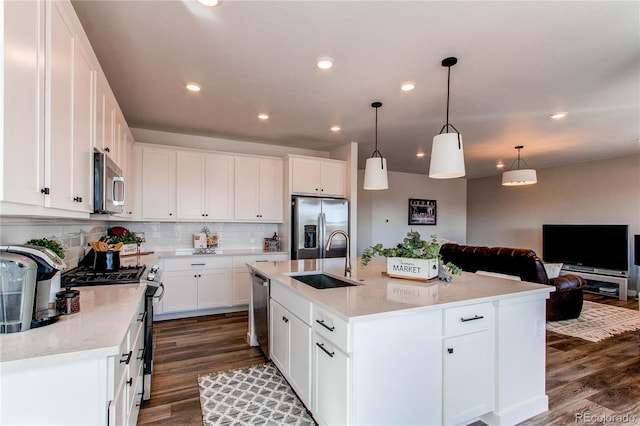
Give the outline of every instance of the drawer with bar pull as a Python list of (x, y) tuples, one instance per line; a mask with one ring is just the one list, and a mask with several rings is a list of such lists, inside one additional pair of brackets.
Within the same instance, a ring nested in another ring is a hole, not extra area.
[(325, 309), (321, 308), (314, 304), (313, 309), (313, 330), (336, 345), (346, 353), (350, 353), (349, 330), (348, 323), (343, 319)]
[(445, 309), (443, 313), (444, 336), (452, 336), (465, 334), (481, 330), (487, 330), (492, 328), (493, 316), (493, 304), (490, 302), (451, 308)]

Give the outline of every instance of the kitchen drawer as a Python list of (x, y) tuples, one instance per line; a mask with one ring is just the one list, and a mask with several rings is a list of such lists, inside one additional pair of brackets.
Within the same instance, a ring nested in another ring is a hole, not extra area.
[(145, 299), (144, 294), (139, 303), (135, 313), (132, 318), (130, 322), (129, 329), (129, 344), (128, 348), (132, 348), (134, 346), (134, 342), (137, 338), (138, 334), (141, 334), (143, 331), (145, 319)]
[(350, 353), (351, 347), (350, 348), (349, 329), (348, 322), (325, 309), (314, 305), (313, 314), (313, 323), (312, 325), (315, 332), (329, 340), (343, 351)]
[(254, 262), (267, 261), (276, 261), (289, 260), (289, 254), (261, 254), (259, 255), (251, 255), (233, 256), (233, 268), (246, 268), (246, 263)]
[[(135, 376), (134, 372), (137, 372), (143, 363), (144, 357), (144, 334), (141, 330), (132, 342), (131, 348), (132, 354), (130, 362), (130, 370), (129, 368), (130, 377), (134, 377), (135, 382)], [(133, 328), (131, 332), (133, 335)]]
[(195, 269), (214, 269), (231, 268), (233, 263), (232, 258), (228, 256), (224, 257), (204, 256), (192, 255), (194, 256), (185, 256), (178, 258), (165, 258), (163, 261), (163, 271), (175, 271)]
[(286, 288), (277, 282), (271, 280), (270, 297), (275, 300), (288, 310), (299, 318), (304, 322), (309, 325), (311, 324), (311, 314), (312, 310), (310, 301)]
[(481, 330), (489, 330), (492, 328), (493, 314), (493, 303), (484, 303), (445, 309), (443, 313), (444, 317), (443, 319), (444, 333), (445, 336), (452, 336), (465, 334)]
[(125, 379), (126, 363), (123, 361), (127, 359), (129, 340), (128, 333), (124, 337), (119, 347), (118, 355), (107, 357), (107, 400), (114, 400), (117, 391), (122, 385), (122, 383)]

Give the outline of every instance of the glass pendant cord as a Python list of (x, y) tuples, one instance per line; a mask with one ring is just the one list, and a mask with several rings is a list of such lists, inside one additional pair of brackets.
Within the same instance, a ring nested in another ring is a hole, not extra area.
[(372, 107), (374, 107), (376, 112), (375, 115), (375, 149), (372, 154), (371, 158), (379, 157), (381, 162), (381, 168), (384, 169), (384, 164), (383, 157), (381, 153), (378, 149), (378, 108), (383, 104), (380, 102), (376, 102), (372, 103)]
[(440, 130), (439, 134), (441, 134), (450, 127), (457, 133), (458, 137), (458, 149), (461, 149), (461, 143), (460, 132), (453, 125), (449, 123), (449, 115), (450, 93), (450, 79), (451, 67), (453, 65), (447, 65), (448, 70), (447, 91), (447, 98), (446, 119), (446, 123)]

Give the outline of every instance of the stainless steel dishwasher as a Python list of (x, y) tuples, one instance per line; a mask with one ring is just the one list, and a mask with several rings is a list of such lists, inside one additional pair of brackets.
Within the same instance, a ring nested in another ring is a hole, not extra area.
[(253, 299), (252, 304), (254, 324), (254, 330), (257, 342), (266, 357), (269, 358), (269, 279), (253, 271), (251, 273)]

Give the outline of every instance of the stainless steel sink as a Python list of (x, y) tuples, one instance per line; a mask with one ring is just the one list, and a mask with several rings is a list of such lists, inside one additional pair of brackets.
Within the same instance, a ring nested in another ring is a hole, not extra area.
[(344, 287), (355, 286), (356, 284), (333, 277), (328, 275), (322, 274), (309, 274), (307, 275), (303, 275), (291, 276), (291, 278), (313, 287), (317, 289), (326, 289)]

